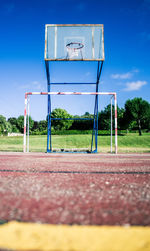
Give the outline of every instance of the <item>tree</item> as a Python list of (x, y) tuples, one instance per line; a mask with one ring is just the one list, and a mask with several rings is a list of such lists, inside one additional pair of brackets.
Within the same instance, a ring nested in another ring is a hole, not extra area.
[(90, 113), (88, 112), (84, 112), (86, 113), (82, 116), (87, 117), (91, 116), (90, 115)]
[(19, 132), (19, 130), (17, 126), (17, 118), (13, 117), (10, 117), (8, 120), (9, 124), (10, 123), (12, 127), (12, 132)]
[[(99, 125), (99, 129), (106, 130), (110, 130), (111, 126), (111, 106), (110, 104), (106, 106), (98, 115)], [(117, 126), (119, 130), (123, 129), (124, 127), (124, 123), (123, 119), (124, 113), (124, 109), (117, 106), (117, 122), (118, 126)], [(112, 116), (113, 130), (115, 127), (115, 120), (114, 105), (112, 105)]]
[[(24, 131), (24, 116), (22, 115), (18, 117), (17, 120), (17, 126), (20, 132), (23, 133)], [(34, 124), (34, 119), (33, 121), (30, 115), (29, 117), (29, 130), (31, 131), (32, 128)], [(27, 118), (27, 125), (28, 123), (28, 116)]]
[(119, 130), (121, 130), (126, 129), (124, 125), (125, 124), (124, 121), (124, 115), (125, 111), (124, 108), (121, 108), (117, 107), (117, 123), (118, 125), (117, 126)]
[(10, 133), (12, 130), (11, 124), (8, 122), (7, 122), (5, 117), (1, 115), (0, 116), (0, 135), (7, 135), (9, 131)]
[(20, 132), (23, 133), (24, 129), (24, 116), (22, 115), (18, 117), (17, 120), (17, 126)]
[(9, 135), (7, 134), (12, 132), (12, 126), (7, 120), (6, 129), (6, 135)]
[[(93, 116), (94, 118), (93, 114), (88, 113), (90, 112), (85, 112), (85, 114), (81, 115), (82, 116), (76, 115), (72, 117), (76, 118), (76, 120), (74, 120), (72, 125), (71, 128), (71, 129), (76, 130), (89, 130), (93, 129)], [(86, 120), (80, 120), (81, 119), (85, 118), (84, 119)], [(77, 120), (78, 118), (79, 120)]]
[(69, 129), (71, 126), (73, 122), (72, 120), (63, 120), (64, 117), (64, 119), (69, 118), (73, 117), (65, 110), (60, 108), (59, 108), (57, 108), (53, 110), (51, 114), (51, 117), (54, 118), (59, 118), (62, 120), (52, 120), (52, 126), (53, 126), (55, 130), (62, 130)]
[[(111, 126), (111, 106), (110, 104), (106, 106), (103, 111), (101, 111), (98, 115), (99, 129), (104, 130), (110, 130)], [(114, 129), (114, 104), (112, 107), (113, 126)]]
[(47, 121), (46, 120), (42, 120), (38, 122), (38, 130), (41, 132), (47, 129)]
[(129, 126), (132, 124), (136, 124), (137, 127), (139, 132), (140, 137), (142, 134), (141, 130), (142, 128), (142, 124), (144, 120), (150, 120), (150, 104), (146, 101), (141, 98), (135, 98), (131, 100), (127, 100), (125, 104), (125, 108), (124, 121), (126, 121), (126, 125)]
[(37, 130), (38, 130), (38, 126), (39, 122), (38, 121), (34, 121), (33, 128), (32, 126), (32, 131)]

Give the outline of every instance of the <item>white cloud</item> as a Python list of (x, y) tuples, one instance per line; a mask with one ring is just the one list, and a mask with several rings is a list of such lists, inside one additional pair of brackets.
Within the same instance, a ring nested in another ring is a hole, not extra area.
[(145, 81), (139, 81), (141, 80), (134, 82), (127, 82), (126, 85), (126, 89), (125, 87), (124, 91), (135, 91), (139, 90), (142, 86), (146, 85), (148, 83)]
[(42, 84), (37, 81), (33, 81), (31, 84), (33, 85), (35, 89), (40, 90), (42, 89), (41, 85)]
[(110, 76), (114, 79), (129, 79), (134, 75), (130, 72), (126, 72), (128, 73), (120, 74), (113, 74)]
[(139, 72), (139, 70), (138, 69), (134, 69), (126, 73), (120, 74), (116, 73), (118, 74), (113, 74), (112, 73), (111, 78), (120, 80), (121, 78), (121, 80), (130, 79), (132, 78), (134, 74)]
[(20, 85), (19, 88), (21, 89), (25, 89), (27, 91), (28, 90), (32, 90), (33, 88), (33, 92), (35, 90), (41, 90), (42, 88), (42, 86), (40, 82), (36, 81), (32, 81), (32, 82), (25, 84)]
[(19, 89), (27, 89), (31, 86), (28, 84), (22, 84), (24, 85), (19, 85)]
[(134, 73), (139, 73), (139, 69), (136, 69), (136, 68), (131, 71)]

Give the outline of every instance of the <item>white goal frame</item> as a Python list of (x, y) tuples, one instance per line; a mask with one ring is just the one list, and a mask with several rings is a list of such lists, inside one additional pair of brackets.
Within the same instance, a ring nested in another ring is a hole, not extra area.
[[(113, 131), (112, 124), (112, 99), (114, 98), (115, 117), (115, 153), (116, 155), (118, 150), (117, 135), (117, 96), (115, 92), (26, 92), (25, 95), (25, 100), (24, 117), (24, 136), (23, 147), (23, 151), (24, 153), (29, 152), (29, 96), (32, 95), (110, 95), (111, 97), (111, 154), (112, 152), (112, 129)], [(28, 126), (27, 123), (27, 117), (28, 119)]]

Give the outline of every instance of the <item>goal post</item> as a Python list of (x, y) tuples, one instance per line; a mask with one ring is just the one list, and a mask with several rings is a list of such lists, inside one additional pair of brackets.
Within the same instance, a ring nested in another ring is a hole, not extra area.
[[(29, 152), (29, 96), (32, 95), (97, 95), (95, 96), (102, 95), (110, 95), (111, 97), (111, 153), (112, 151), (112, 99), (114, 99), (115, 118), (115, 153), (116, 155), (118, 150), (117, 139), (117, 96), (115, 92), (26, 92), (25, 95), (25, 100), (24, 117), (24, 134), (23, 151), (24, 153)], [(27, 122), (28, 120), (28, 124)]]

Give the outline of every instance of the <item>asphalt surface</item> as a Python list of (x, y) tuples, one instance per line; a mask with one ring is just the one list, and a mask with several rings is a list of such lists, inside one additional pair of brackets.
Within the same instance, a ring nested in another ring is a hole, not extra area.
[(115, 155), (105, 154), (55, 154), (33, 153), (26, 154), (20, 153), (4, 153), (0, 152), (0, 221), (3, 222), (15, 220), (17, 221), (41, 223), (79, 225), (119, 225), (124, 226), (135, 225), (150, 226), (150, 154), (132, 154), (128, 155), (122, 154)]

